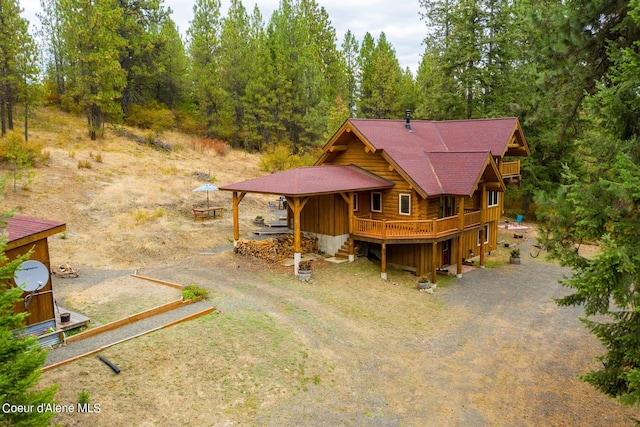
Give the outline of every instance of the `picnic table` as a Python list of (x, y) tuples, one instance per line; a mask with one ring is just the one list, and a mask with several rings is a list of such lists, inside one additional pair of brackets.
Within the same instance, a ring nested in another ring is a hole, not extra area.
[(204, 221), (207, 218), (214, 218), (223, 216), (223, 207), (194, 208), (193, 209), (194, 220), (200, 219)]

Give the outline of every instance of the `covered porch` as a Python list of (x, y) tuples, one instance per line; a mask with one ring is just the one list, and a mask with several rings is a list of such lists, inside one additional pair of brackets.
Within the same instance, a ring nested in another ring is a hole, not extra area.
[(220, 190), (233, 192), (233, 229), (234, 245), (240, 239), (239, 218), (240, 204), (245, 196), (249, 193), (280, 195), (286, 198), (288, 208), (293, 221), (294, 269), (294, 274), (297, 275), (302, 255), (301, 250), (301, 212), (310, 200), (322, 196), (336, 194), (340, 196), (347, 205), (349, 258), (351, 262), (355, 259), (354, 250), (354, 194), (361, 191), (383, 190), (393, 187), (394, 183), (354, 165), (343, 166), (329, 165), (298, 168), (269, 175), (221, 187)]

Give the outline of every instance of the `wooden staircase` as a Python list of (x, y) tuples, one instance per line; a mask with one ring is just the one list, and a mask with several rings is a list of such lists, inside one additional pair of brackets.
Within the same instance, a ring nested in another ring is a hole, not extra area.
[(349, 241), (347, 240), (336, 253), (335, 257), (338, 258), (348, 259), (349, 257)]

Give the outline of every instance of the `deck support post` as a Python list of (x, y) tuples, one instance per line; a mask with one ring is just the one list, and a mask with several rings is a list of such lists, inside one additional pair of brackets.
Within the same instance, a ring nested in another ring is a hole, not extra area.
[(239, 192), (233, 191), (233, 222), (234, 244), (235, 248), (240, 237), (239, 228), (239, 205), (242, 200), (246, 194), (246, 192)]
[(462, 270), (463, 262), (462, 249), (463, 237), (464, 236), (460, 235), (457, 240), (457, 275), (456, 273), (457, 278), (461, 278), (462, 276)]
[(432, 244), (431, 263), (431, 282), (434, 284), (438, 283), (437, 282), (437, 242), (434, 241)]
[(458, 230), (460, 234), (457, 240), (457, 277), (460, 278), (462, 277), (463, 255), (463, 241), (464, 219), (464, 197), (459, 197), (457, 201), (458, 203), (458, 219), (459, 221)]
[(383, 280), (387, 280), (388, 276), (387, 277), (386, 266), (387, 262), (386, 258), (386, 243), (382, 243), (381, 246), (381, 277)]
[(426, 245), (428, 244), (420, 244), (419, 247), (419, 256), (417, 266), (417, 276), (422, 277), (426, 276), (426, 268), (427, 264), (426, 255)]

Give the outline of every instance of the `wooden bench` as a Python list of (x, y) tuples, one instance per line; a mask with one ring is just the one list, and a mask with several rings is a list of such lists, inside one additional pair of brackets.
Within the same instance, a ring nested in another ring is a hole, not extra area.
[(200, 219), (204, 221), (207, 218), (215, 218), (219, 216), (222, 217), (223, 215), (223, 207), (212, 207), (210, 208), (193, 208), (194, 221)]

